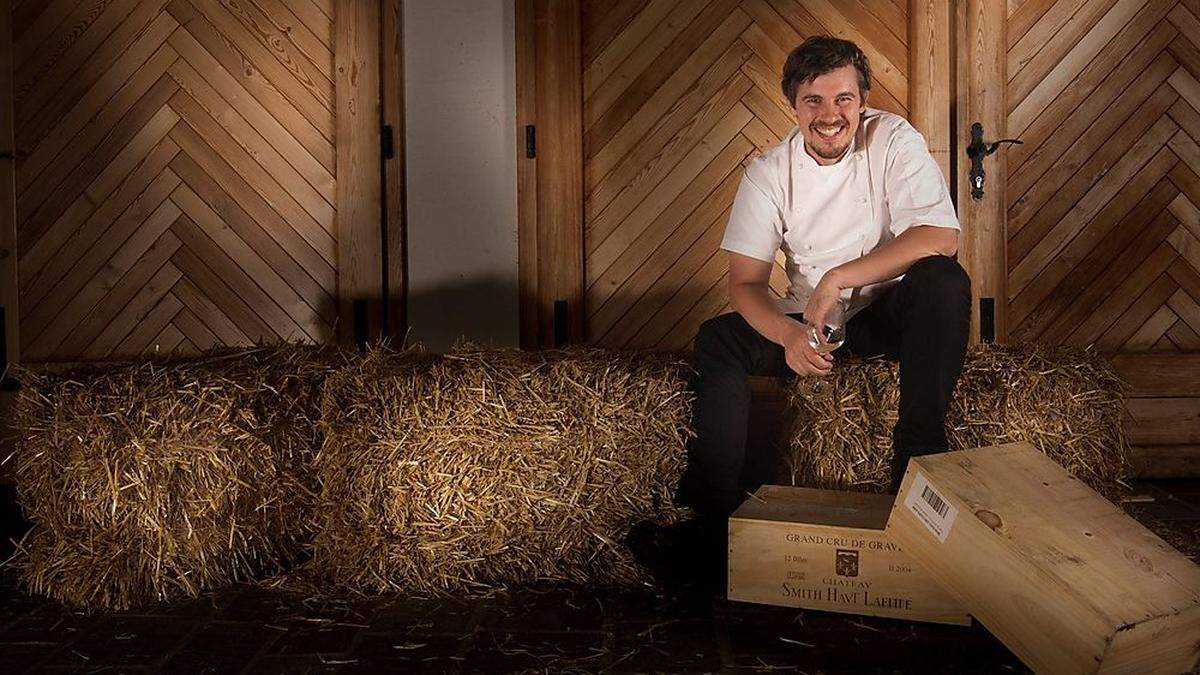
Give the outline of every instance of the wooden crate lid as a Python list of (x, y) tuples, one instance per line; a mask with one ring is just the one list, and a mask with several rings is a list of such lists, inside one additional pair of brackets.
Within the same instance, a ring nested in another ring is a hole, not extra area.
[[(1026, 442), (913, 458), (909, 471), (922, 471), (934, 487), (954, 500), (961, 510), (957, 518), (992, 530), (997, 549), (1056, 581), (1056, 585), (1072, 590), (1116, 625), (1129, 625), (1200, 605), (1200, 567), (1106, 499), (1067, 473), (1063, 468)], [(978, 550), (974, 560), (951, 566), (955, 573), (980, 575), (979, 563), (988, 556), (987, 550)]]
[(767, 485), (762, 487), (733, 514), (732, 520), (753, 520), (775, 522), (789, 522), (832, 527), (850, 527), (882, 530), (886, 524), (893, 501), (892, 495), (826, 490), (796, 487)]

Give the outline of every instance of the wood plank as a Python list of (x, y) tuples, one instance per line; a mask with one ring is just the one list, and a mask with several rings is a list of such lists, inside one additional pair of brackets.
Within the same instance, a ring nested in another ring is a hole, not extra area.
[(163, 141), (173, 126), (179, 121), (179, 117), (169, 107), (163, 106), (129, 142), (85, 190), (83, 197), (95, 204), (102, 204), (117, 189), (127, 176), (149, 156)]
[[(239, 247), (232, 236), (219, 234), (223, 225), (212, 211), (202, 212), (206, 222), (201, 226), (186, 210), (171, 228), (190, 251), (202, 260), (244, 303), (252, 311), (268, 326), (273, 334), (288, 341), (311, 342), (328, 336), (309, 313), (306, 317), (302, 310), (297, 312), (308, 320), (302, 325), (280, 306), (280, 302), (287, 302), (289, 309), (297, 310), (294, 306), (299, 300), (286, 297), (281, 281), (273, 283), (258, 277), (258, 273), (263, 271), (263, 263), (253, 264), (253, 252), (247, 250), (243, 242)], [(178, 191), (173, 194), (182, 210), (185, 205), (191, 210), (199, 206), (198, 199)], [(221, 237), (221, 242), (214, 241), (209, 231)], [(317, 336), (307, 334), (305, 327), (310, 327)], [(247, 270), (240, 263), (250, 266)], [(225, 248), (222, 244), (229, 246), (232, 250)]]
[[(171, 193), (173, 201), (208, 238), (211, 242), (197, 242), (184, 238), (192, 250), (202, 254), (206, 243), (215, 244), (222, 263), (235, 269), (224, 275), (227, 281), (240, 280), (236, 288), (255, 286), (264, 293), (255, 292), (253, 300), (240, 292), (276, 329), (278, 333), (285, 334), (286, 330), (280, 328), (291, 323), (304, 332), (302, 338), (318, 342), (328, 342), (332, 337), (331, 322), (325, 321), (309, 303), (250, 245), (199, 196), (184, 184)], [(276, 310), (276, 305), (290, 318), (290, 322), (282, 322), (282, 317)], [(217, 262), (205, 255), (211, 266)], [(186, 229), (188, 220), (180, 224)]]
[[(242, 12), (234, 12), (250, 31), (258, 36), (285, 66), (299, 68), (332, 92), (334, 63), (332, 45), (324, 42), (292, 13), (291, 6), (299, 3), (276, 0), (254, 0), (248, 4), (237, 4)], [(233, 11), (234, 2), (227, 5)], [(295, 66), (289, 65), (289, 61), (295, 62)]]
[[(176, 56), (169, 47), (164, 48), (163, 43), (175, 26), (175, 22), (168, 16), (153, 21), (145, 32), (125, 51), (113, 60), (91, 88), (80, 94), (78, 101), (61, 115), (40, 118), (40, 123), (52, 126), (54, 133), (48, 134), (42, 141), (31, 147), (35, 134), (27, 130), (21, 131), (23, 149), (26, 156), (21, 160), (18, 190), (23, 194), (65, 149), (70, 148), (74, 157), (80, 157), (96, 145), (119, 117), (121, 112), (132, 106), (161, 76)], [(59, 169), (70, 169), (69, 164)]]
[[(328, 246), (333, 234), (335, 214), (334, 207), (299, 177), (281, 156), (275, 153), (265, 141), (251, 130), (227, 119), (237, 114), (223, 115), (221, 119), (214, 119), (197, 100), (181, 89), (170, 100), (171, 106), (205, 142), (212, 152), (216, 152), (267, 200), (275, 209), (312, 242)], [(185, 152), (205, 152), (203, 148), (185, 145), (176, 138)], [(246, 134), (239, 139), (233, 135), (240, 132)]]
[(1020, 2), (1009, 0), (1009, 7), (1007, 19), (1008, 31), (1005, 50), (1009, 50), (1040, 21), (1047, 11), (1056, 4), (1054, 0), (1027, 0)]
[(1152, 0), (1083, 70), (1068, 88), (1055, 97), (1020, 136), (1025, 145), (1010, 146), (1006, 151), (1010, 170), (1017, 171), (1048, 139), (1059, 139), (1059, 128), (1082, 106), (1098, 109), (1108, 106), (1103, 101), (1113, 101), (1124, 87), (1111, 84), (1135, 77), (1142, 69), (1134, 67), (1138, 63), (1148, 63), (1158, 56), (1164, 40), (1168, 41), (1177, 36), (1177, 31), (1169, 24), (1160, 21), (1174, 4), (1174, 0)]
[[(544, 346), (578, 343), (584, 339), (583, 321), (584, 309), (583, 180), (582, 71), (578, 0), (534, 0), (534, 14), (538, 29), (535, 36), (535, 112), (539, 133), (549, 151), (539, 153), (536, 181), (537, 243), (536, 288), (532, 289), (537, 317), (534, 344)], [(555, 302), (566, 301), (567, 323), (565, 335), (555, 328)]]
[[(593, 339), (608, 340), (611, 336), (619, 341), (614, 329), (633, 307), (641, 303), (652, 286), (660, 282), (669, 283), (687, 282), (686, 271), (679, 271), (680, 276), (670, 275), (665, 271), (673, 266), (713, 223), (714, 219), (731, 207), (742, 174), (735, 160), (719, 184), (710, 190), (697, 207), (685, 216), (672, 216), (671, 220), (679, 222), (672, 226), (654, 224), (634, 246), (657, 244), (655, 248), (643, 255), (640, 263), (630, 265), (619, 284), (603, 293), (588, 293), (588, 330)], [(717, 246), (713, 245), (708, 252), (716, 250)], [(702, 190), (709, 187), (704, 183)]]
[(1200, 45), (1182, 36), (1178, 36), (1167, 46), (1170, 53), (1187, 71), (1193, 79), (1200, 79)]
[[(1021, 292), (1034, 276), (1076, 236), (1112, 199), (1144, 166), (1151, 163), (1165, 174), (1174, 158), (1170, 150), (1162, 148), (1174, 125), (1168, 118), (1160, 118), (1164, 123), (1140, 138), (1128, 152), (1116, 160), (1110, 167), (1083, 195), (1071, 210), (1055, 218), (1039, 219), (1009, 240), (1010, 262), (1017, 260), (1009, 275), (1009, 298)], [(1089, 161), (1088, 174), (1103, 170)], [(1103, 155), (1097, 163), (1107, 161)]]
[(1180, 349), (1186, 351), (1200, 351), (1200, 333), (1194, 330), (1184, 322), (1180, 321), (1168, 331), (1168, 336), (1175, 345)]
[[(648, 69), (652, 68), (656, 60), (664, 57), (664, 53), (675, 41), (686, 40), (689, 34), (683, 33), (706, 7), (706, 2), (656, 2), (650, 4), (645, 12), (639, 16), (632, 27), (631, 36), (642, 35), (641, 41), (631, 44), (620, 62), (611, 67), (612, 73), (599, 81), (589, 82), (589, 72), (594, 77), (602, 76), (600, 72), (592, 73), (590, 68), (584, 71), (584, 123), (585, 129), (593, 126), (620, 100)], [(644, 97), (652, 90), (643, 84), (637, 91), (642, 93), (630, 95)], [(670, 10), (665, 19), (659, 17)], [(598, 65), (607, 66), (602, 60)], [(623, 41), (616, 41), (619, 47)], [(656, 24), (646, 25), (657, 20)]]
[(1118, 235), (1121, 239), (1105, 240), (1107, 263), (1100, 265), (1102, 257), (1092, 258), (1097, 263), (1088, 265), (1089, 273), (1094, 276), (1090, 279), (1082, 279), (1073, 285), (1078, 295), (1066, 292), (1054, 294), (1047, 302), (1053, 303), (1051, 310), (1039, 308), (1036, 314), (1014, 333), (1014, 339), (1029, 341), (1036, 340), (1050, 344), (1061, 344), (1071, 332), (1088, 320), (1098, 320), (1102, 305), (1111, 300), (1112, 293), (1147, 260), (1157, 255), (1166, 258), (1166, 266), (1178, 255), (1163, 240), (1177, 225), (1168, 212), (1160, 213), (1148, 227), (1126, 242), (1123, 234)]
[[(995, 2), (955, 3), (955, 25), (959, 27), (955, 53), (957, 102), (955, 110), (958, 130), (966, 130), (976, 122), (1001, 134), (1005, 123), (1002, 97), (995, 95), (997, 83), (1005, 82), (1004, 35), (1006, 30), (1003, 7)], [(960, 176), (956, 183), (959, 217), (964, 227), (958, 249), (958, 257), (971, 280), (972, 298), (996, 298), (994, 319), (995, 339), (1005, 341), (1010, 323), (1007, 316), (1007, 254), (1003, 189), (989, 199), (977, 200), (970, 196), (969, 182)], [(1007, 184), (1006, 162), (996, 162), (989, 170), (989, 179), (996, 187)], [(981, 319), (980, 303), (973, 303), (971, 315), (970, 341), (980, 341)]]
[[(1070, 50), (1060, 58), (1055, 57), (1045, 64), (1037, 63), (1030, 65), (1029, 76), (1016, 78), (1007, 89), (1010, 112), (1008, 118), (1007, 133), (1018, 137), (1054, 97), (1058, 96), (1095, 57), (1146, 4), (1148, 0), (1118, 0), (1115, 5), (1078, 40), (1069, 40)], [(1097, 2), (1087, 7), (1099, 6)]]
[(211, 164), (224, 163), (244, 181), (276, 215), (292, 228), (332, 267), (336, 259), (336, 243), (331, 233), (315, 220), (276, 182), (255, 162), (225, 134), (218, 124), (196, 107), (182, 105), (182, 101), (176, 98), (174, 108), (188, 124), (176, 125), (170, 136), (186, 154), (207, 170)]
[[(179, 59), (168, 71), (178, 84), (201, 105), (210, 116), (222, 123), (239, 144), (292, 193), (311, 215), (319, 221), (333, 218), (327, 212), (331, 211), (336, 189), (333, 175), (250, 96), (235, 103), (224, 97), (185, 60)], [(239, 105), (247, 105), (249, 109), (244, 115)]]
[[(384, 242), (384, 273), (383, 290), (386, 295), (383, 320), (383, 338), (391, 341), (392, 345), (403, 346), (408, 333), (409, 323), (407, 306), (408, 290), (406, 171), (405, 132), (405, 90), (403, 50), (403, 0), (382, 0), (383, 17), (381, 56), (381, 68), (383, 123), (393, 129), (393, 147), (391, 157), (383, 158), (384, 174), (382, 179)], [(528, 45), (523, 45), (517, 49), (531, 51)], [(519, 132), (515, 137), (523, 139), (524, 134)], [(522, 157), (519, 147), (517, 157)]]
[(221, 328), (212, 310), (219, 307), (218, 313), (228, 318), (251, 341), (258, 343), (278, 340), (280, 336), (232, 289), (227, 285), (222, 275), (208, 267), (204, 260), (187, 246), (181, 246), (171, 260), (195, 286), (198, 294), (207, 297), (212, 307), (207, 309), (196, 297), (197, 293), (177, 290), (173, 291), (214, 333), (221, 335)]
[(886, 51), (872, 41), (859, 26), (848, 20), (839, 8), (843, 6), (840, 2), (836, 5), (829, 0), (805, 0), (804, 8), (826, 28), (828, 33), (836, 37), (853, 41), (860, 47), (871, 63), (872, 78), (876, 84), (898, 102), (906, 102), (908, 98), (908, 64), (907, 51), (900, 46), (899, 50), (890, 49)]
[(521, 349), (534, 349), (538, 347), (537, 259), (538, 230), (537, 211), (537, 159), (526, 155), (525, 135), (528, 125), (536, 125), (537, 79), (535, 39), (537, 30), (534, 0), (515, 0), (515, 50), (516, 128), (514, 132), (517, 162), (518, 276), (519, 341)]
[[(165, 297), (169, 297), (169, 290), (181, 276), (180, 271), (168, 262), (150, 279), (146, 282), (110, 320), (104, 330), (100, 332), (83, 353), (83, 358), (91, 360), (109, 357), (119, 344), (144, 321), (154, 327), (161, 318), (155, 314), (155, 309)], [(173, 315), (178, 308), (174, 306), (165, 307), (169, 315)]]
[[(1020, 36), (1010, 36), (1007, 41), (1006, 69), (1008, 81), (1016, 77), (1034, 58), (1043, 48), (1048, 46), (1058, 32), (1067, 24), (1083, 5), (1087, 5), (1087, 0), (1065, 0), (1060, 2), (1032, 3), (1039, 6), (1040, 15), (1035, 21), (1031, 21), (1029, 16), (1023, 16), (1018, 20), (1008, 20), (1009, 30), (1020, 32)], [(1079, 24), (1086, 17), (1081, 17), (1075, 21), (1075, 31), (1079, 31)], [(1077, 40), (1073, 39), (1060, 48), (1064, 51)], [(1113, 4), (1113, 0), (1108, 0), (1105, 4), (1109, 7)]]
[(1138, 49), (1134, 54), (1060, 124), (1055, 133), (1009, 175), (1006, 198), (1010, 212), (1030, 215), (1064, 185), (1098, 149), (1109, 138), (1137, 111), (1154, 105), (1157, 100), (1174, 99), (1173, 91), (1165, 82), (1176, 67), (1169, 55), (1161, 54), (1152, 62)]
[[(151, 337), (148, 343), (142, 346), (138, 352), (148, 352), (158, 355), (166, 355), (174, 353), (179, 344), (186, 339), (182, 332), (172, 323), (167, 323), (159, 333)], [(136, 332), (126, 339), (129, 351), (133, 351), (135, 347), (132, 337)], [(171, 298), (182, 309), (182, 303), (173, 294), (169, 294), (163, 298)], [(120, 349), (127, 349), (124, 342)]]
[[(81, 195), (76, 202), (85, 208), (68, 210), (18, 263), (22, 292), (22, 302), (27, 311), (40, 302), (45, 295), (98, 240), (106, 230), (156, 179), (163, 180), (160, 175), (179, 151), (175, 142), (167, 138), (160, 142), (107, 199), (93, 210), (85, 194)], [(157, 206), (157, 202), (145, 211), (146, 215)], [(160, 200), (170, 191), (165, 190)]]
[(201, 349), (224, 345), (230, 347), (248, 345), (251, 341), (236, 324), (191, 281), (185, 277), (172, 290), (172, 294), (179, 298), (184, 305), (184, 309), (176, 316), (173, 322), (188, 339)]
[[(90, 153), (42, 200), (36, 200), (29, 195), (17, 199), (19, 216), (27, 208), (18, 231), (20, 254), (27, 252), (72, 202), (101, 172), (113, 158), (149, 121), (167, 101), (178, 86), (169, 78), (164, 76), (131, 108), (111, 130), (97, 148)], [(40, 201), (40, 205), (34, 206), (34, 201)]]
[(1174, 311), (1168, 305), (1162, 305), (1119, 347), (1123, 351), (1143, 351), (1151, 349), (1159, 340), (1166, 337), (1166, 333), (1178, 319)]
[[(312, 68), (288, 52), (282, 43), (275, 42), (247, 25), (247, 15), (236, 15), (234, 8), (240, 6), (230, 2), (212, 5), (194, 0), (186, 0), (191, 3), (193, 11), (210, 24), (226, 41), (233, 44), (248, 60), (244, 67), (256, 68), (268, 80), (311, 121), (316, 123), (323, 117), (328, 118), (334, 111), (334, 82), (307, 70)], [(194, 26), (194, 22), (188, 25), (189, 31)], [(176, 4), (172, 2), (172, 14)]]
[[(731, 80), (728, 86), (717, 92), (679, 131), (659, 152), (650, 157), (637, 150), (629, 155), (630, 162), (624, 162), (597, 187), (596, 201), (607, 201), (606, 209), (594, 211), (586, 210), (591, 204), (585, 203), (587, 222), (585, 235), (589, 248), (602, 242), (603, 238), (625, 223), (635, 211), (652, 219), (658, 214), (640, 209), (643, 204), (658, 204), (664, 207), (699, 170), (701, 163), (710, 160), (753, 115), (737, 102), (752, 85), (740, 75)], [(609, 193), (617, 189), (619, 193), (610, 197)], [(595, 266), (595, 261), (589, 260), (589, 266)], [(690, 171), (685, 166), (696, 167)]]
[(1200, 203), (1200, 175), (1195, 174), (1185, 163), (1180, 162), (1171, 170), (1170, 179), (1173, 185), (1180, 190), (1180, 195), (1170, 204), (1172, 213), (1195, 237), (1200, 238), (1200, 207), (1196, 206)]
[(631, 30), (632, 23), (647, 10), (648, 0), (600, 0), (585, 0), (581, 5), (581, 62), (586, 66), (592, 63), (610, 48), (612, 43)]
[[(888, 90), (899, 100), (907, 102), (909, 84), (908, 79), (910, 71), (909, 52), (906, 38), (897, 37), (894, 30), (906, 35), (907, 21), (900, 21), (890, 28), (865, 6), (862, 0), (839, 0), (832, 2), (821, 0), (811, 13), (821, 21), (821, 6), (835, 7), (839, 19), (838, 23), (858, 33), (864, 40), (858, 43), (867, 53), (866, 44), (882, 57), (882, 62), (868, 55), (873, 73), (883, 65), (885, 78), (881, 81), (891, 82), (891, 73), (887, 72), (888, 67), (893, 68), (904, 78), (903, 91)], [(883, 3), (873, 2), (875, 6)]]
[(122, 2), (91, 6), (87, 18), (80, 17), (54, 46), (34, 51), (45, 59), (36, 66), (17, 73), (16, 94), (17, 127), (22, 149), (29, 149), (24, 143), (40, 140), (52, 127), (53, 121), (66, 114), (75, 101), (103, 74), (106, 66), (145, 31), (154, 33), (153, 41), (161, 42), (157, 36), (164, 28), (168, 33), (173, 27), (168, 16), (165, 21), (158, 16), (163, 0), (152, 0), (132, 10)]
[[(728, 268), (727, 254), (714, 248), (702, 249), (697, 253), (700, 264), (694, 267), (695, 271), (682, 286), (676, 289), (657, 312), (647, 320), (627, 342), (620, 346), (630, 348), (652, 347), (671, 344), (668, 340), (671, 330), (686, 318), (689, 312), (718, 286), (723, 286)], [(685, 343), (691, 337), (682, 337)]]
[(1200, 81), (1193, 77), (1185, 68), (1181, 67), (1169, 78), (1169, 83), (1178, 91), (1179, 95), (1191, 105), (1195, 109), (1200, 109)]
[(1164, 272), (1129, 306), (1095, 342), (1096, 348), (1105, 353), (1117, 351), (1140, 327), (1144, 325), (1178, 288), (1169, 275)]
[(622, 128), (605, 147), (585, 163), (585, 192), (590, 195), (604, 178), (621, 166), (634, 170), (648, 159), (640, 159), (650, 150), (660, 150), (686, 121), (693, 118), (697, 110), (728, 81), (750, 54), (749, 48), (738, 39), (707, 69), (696, 83), (677, 99), (662, 97), (647, 102), (631, 121)]
[(307, 29), (312, 32), (328, 50), (332, 53), (334, 46), (333, 21), (331, 17), (323, 12), (310, 0), (289, 0), (287, 6)]
[[(322, 190), (327, 190), (327, 185), (333, 185), (333, 172), (336, 164), (334, 146), (319, 130), (281, 99), (276, 100), (247, 88), (243, 79), (230, 74), (223, 63), (219, 61), (186, 30), (178, 30), (170, 37), (170, 43), (195, 72), (202, 73), (223, 98), (231, 104), (301, 172)], [(315, 159), (319, 167), (312, 165)]]
[(1200, 444), (1200, 398), (1136, 398), (1127, 400), (1126, 407), (1133, 423), (1128, 427), (1128, 438), (1133, 445), (1183, 444), (1192, 445)]
[(625, 125), (632, 124), (650, 126), (637, 118), (646, 108), (657, 109), (664, 105), (671, 105), (684, 94), (750, 23), (749, 17), (743, 12), (733, 7), (735, 0), (714, 0), (704, 10), (654, 63), (629, 84), (622, 96), (586, 129), (584, 136), (584, 156), (590, 158), (602, 149)]
[(382, 335), (383, 305), (382, 195), (380, 125), (381, 113), (379, 3), (362, 3), (355, 0), (338, 0), (335, 49), (336, 67), (337, 182), (336, 201), (338, 288), (340, 339), (343, 344), (351, 344), (355, 322), (353, 309), (356, 302), (367, 301), (366, 334), (360, 339), (376, 339)]
[[(150, 311), (132, 327), (130, 331), (110, 353), (113, 356), (136, 356), (148, 352), (152, 354), (168, 354), (183, 339), (183, 335), (170, 322), (182, 307), (182, 303), (168, 290), (159, 299)], [(166, 345), (161, 344), (158, 339), (169, 331), (173, 331), (173, 341)]]
[(1200, 240), (1191, 234), (1185, 227), (1181, 225), (1168, 235), (1167, 240), (1171, 245), (1179, 254), (1181, 258), (1189, 263), (1193, 268), (1200, 269)]
[(23, 333), (28, 342), (23, 342), (23, 349), (32, 347), (35, 342), (45, 350), (37, 353), (46, 355), (58, 345), (42, 339), (41, 334), (45, 330), (59, 336), (73, 329), (98, 300), (97, 290), (107, 290), (167, 228), (178, 214), (178, 209), (166, 199), (180, 180), (168, 170), (162, 172), (114, 220), (95, 221), (95, 228), (85, 236), (93, 242), (89, 246), (76, 248), (78, 258), (69, 262), (54, 283), (32, 289), (25, 295), (22, 313)]
[(683, 317), (680, 322), (673, 326), (660, 343), (665, 349), (681, 349), (692, 344), (701, 324), (708, 319), (729, 311), (727, 287), (728, 283), (727, 269), (717, 281)]
[(950, 164), (951, 142), (951, 98), (953, 94), (952, 69), (955, 56), (951, 52), (952, 11), (951, 4), (937, 0), (914, 0), (910, 9), (911, 23), (901, 24), (908, 28), (909, 62), (909, 96), (907, 101), (910, 121), (915, 129), (925, 137), (930, 151), (939, 164), (948, 186), (955, 180)]
[(169, 257), (179, 246), (179, 240), (169, 232), (164, 232), (145, 253), (138, 258), (84, 318), (62, 325), (68, 331), (60, 336), (48, 329), (42, 338), (55, 344), (51, 353), (57, 360), (80, 360), (98, 357), (114, 344), (110, 342), (114, 333), (126, 334), (125, 326), (131, 327), (128, 318), (121, 316), (122, 310), (136, 298), (144, 300), (149, 296), (155, 299), (171, 287), (179, 272), (169, 265)]
[[(619, 303), (610, 302), (606, 307), (612, 316), (600, 316), (604, 309), (588, 325), (594, 340), (611, 345), (628, 345), (648, 323), (658, 318), (668, 301), (684, 287), (698, 283), (694, 276), (708, 259), (717, 254), (730, 209), (722, 192), (736, 189), (741, 172), (734, 171), (703, 206), (692, 213), (661, 247), (664, 258), (660, 263), (657, 256), (654, 265), (643, 265), (621, 291), (630, 300)], [(726, 207), (713, 216), (712, 209)]]
[[(1162, 179), (1176, 162), (1170, 153), (1160, 153), (1121, 188), (1120, 192), (1053, 257), (1048, 260), (1024, 289), (1010, 301), (1010, 319), (1014, 325), (1020, 325), (1038, 305), (1053, 293), (1059, 293), (1065, 279), (1070, 275), (1081, 275), (1090, 281), (1119, 251), (1104, 247), (1095, 258), (1092, 253), (1105, 244), (1114, 227), (1130, 228), (1134, 232), (1139, 231), (1165, 208), (1174, 189)], [(1088, 260), (1093, 267), (1081, 269), (1080, 264)], [(1115, 236), (1129, 244), (1123, 233)]]
[[(15, 162), (12, 158), (15, 154), (13, 92), (14, 43), (12, 6), (0, 7), (0, 253), (0, 305), (6, 308), (3, 324), (0, 328), (6, 337), (6, 348), (1, 356), (6, 364), (21, 362), (20, 345), (18, 256), (14, 254), (17, 247), (16, 219)], [(11, 432), (15, 427), (9, 414), (12, 392), (5, 392), (0, 399), (0, 452), (9, 446), (8, 440), (15, 437)]]
[[(318, 101), (306, 93), (297, 83), (286, 92), (281, 87), (285, 86), (273, 80), (268, 73), (256, 67), (257, 63), (239, 48), (241, 44), (228, 40), (187, 0), (172, 0), (168, 5), (168, 10), (184, 30), (175, 33), (188, 33), (210, 53), (221, 65), (232, 76), (284, 125), (300, 134), (309, 126), (328, 142), (332, 144), (334, 137), (334, 115)], [(292, 95), (297, 95), (307, 101), (304, 105), (292, 101)], [(198, 72), (208, 72), (198, 66)]]
[(1197, 445), (1136, 445), (1131, 448), (1130, 459), (1132, 475), (1144, 479), (1179, 478), (1197, 478), (1200, 462), (1200, 444)]
[[(197, 78), (175, 78), (181, 89), (171, 100), (172, 107), (196, 129), (211, 127), (213, 121), (227, 133), (223, 138), (229, 138), (276, 183), (314, 220), (328, 232), (332, 230), (334, 218), (332, 183), (325, 183), (326, 192), (319, 191), (302, 176), (273, 146), (255, 130), (213, 90)], [(237, 166), (232, 156), (225, 154), (226, 160)]]
[(1169, 355), (1134, 353), (1120, 353), (1113, 355), (1110, 359), (1112, 365), (1122, 379), (1131, 387), (1128, 396), (1134, 398), (1157, 397), (1200, 397), (1200, 378), (1195, 377), (1195, 373), (1200, 372), (1200, 354), (1175, 354)]
[(753, 20), (753, 25), (763, 32), (785, 53), (789, 53), (805, 39), (765, 0), (743, 0), (741, 7)]
[[(617, 223), (598, 220), (587, 224), (586, 239), (588, 254), (587, 285), (590, 297), (602, 291), (593, 287), (614, 287), (608, 271), (610, 266), (618, 265), (618, 269), (625, 270), (633, 257), (628, 249), (645, 232), (656, 229), (656, 221), (662, 213), (677, 209), (679, 204), (676, 200), (682, 195), (690, 196), (692, 205), (699, 204), (701, 198), (695, 187), (699, 178), (706, 177), (707, 190), (716, 186), (727, 173), (751, 151), (750, 144), (736, 141), (738, 133), (753, 117), (744, 106), (737, 104), (715, 125), (702, 142), (695, 146), (664, 179), (654, 191), (626, 218)], [(674, 214), (674, 218), (682, 218), (685, 214)]]
[(1168, 243), (1162, 242), (1153, 253), (1131, 272), (1097, 308), (1094, 312), (1078, 325), (1063, 342), (1073, 345), (1090, 345), (1100, 338), (1107, 329), (1134, 304), (1137, 300), (1167, 269), (1178, 256)]
[(37, 48), (49, 42), (55, 32), (61, 32), (61, 25), (79, 5), (82, 0), (51, 0), (43, 3), (29, 3), (11, 2), (13, 11), (8, 13), (10, 29), (15, 27), (13, 44), (14, 60), (13, 69), (26, 69), (30, 58), (40, 55)]
[[(1182, 289), (1174, 293), (1168, 301), (1167, 305), (1192, 332), (1200, 332), (1200, 306), (1193, 297)], [(1193, 375), (1200, 373), (1200, 371), (1194, 371)]]
[(773, 137), (773, 142), (778, 142), (788, 134), (795, 125), (794, 119), (780, 112), (779, 108), (758, 86), (752, 86), (746, 92), (741, 101), (753, 114), (755, 118), (762, 122), (770, 132)]
[(202, 140), (186, 125), (179, 125), (172, 134), (191, 138), (193, 145), (198, 151), (186, 153), (187, 159), (196, 165), (254, 221), (267, 232), (332, 296), (336, 291), (336, 273), (333, 264), (337, 254), (332, 240), (322, 237), (322, 248), (318, 249), (286, 220), (225, 161), (216, 154), (206, 150)]

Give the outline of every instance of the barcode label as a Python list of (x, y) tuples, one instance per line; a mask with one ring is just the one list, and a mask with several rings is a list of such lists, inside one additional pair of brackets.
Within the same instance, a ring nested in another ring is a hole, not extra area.
[(905, 505), (917, 518), (939, 541), (944, 543), (949, 534), (957, 515), (957, 509), (944, 499), (921, 472), (917, 472), (914, 478), (913, 483), (907, 493)]
[(949, 505), (945, 503), (943, 499), (927, 485), (922, 489), (922, 498), (933, 507), (938, 514), (943, 518), (945, 518)]

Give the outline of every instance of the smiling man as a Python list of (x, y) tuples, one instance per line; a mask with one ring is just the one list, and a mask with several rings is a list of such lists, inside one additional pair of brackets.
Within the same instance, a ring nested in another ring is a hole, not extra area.
[[(853, 42), (823, 36), (806, 39), (787, 59), (782, 76), (782, 90), (793, 109), (798, 126), (748, 166), (736, 197), (721, 248), (728, 252), (730, 312), (703, 323), (694, 348), (695, 433), (678, 498), (699, 514), (694, 521), (657, 533), (657, 541), (676, 560), (722, 557), (726, 519), (745, 497), (739, 486), (744, 461), (750, 401), (749, 375), (824, 377), (841, 355), (882, 356), (900, 362), (900, 409), (893, 435), (893, 493), (911, 456), (947, 450), (943, 420), (963, 364), (969, 329), (970, 281), (954, 258), (960, 229), (944, 178), (921, 135), (901, 116), (866, 107), (871, 81), (867, 58)], [(830, 354), (815, 333), (837, 305), (845, 309), (845, 342)], [(785, 298), (772, 299), (767, 282), (778, 250), (783, 250), (790, 286)]]

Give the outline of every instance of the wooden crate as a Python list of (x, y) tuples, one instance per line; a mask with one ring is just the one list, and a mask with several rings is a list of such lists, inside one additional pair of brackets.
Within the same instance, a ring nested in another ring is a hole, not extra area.
[(914, 458), (910, 463), (886, 530), (930, 575), (1035, 671), (1059, 673), (1180, 673), (1196, 665), (1200, 652), (1200, 568), (1027, 443), (1014, 444)]
[(892, 496), (765, 485), (729, 519), (729, 573), (728, 596), (731, 600), (964, 625), (971, 623), (968, 614), (883, 532), (891, 508)]

